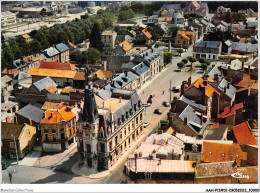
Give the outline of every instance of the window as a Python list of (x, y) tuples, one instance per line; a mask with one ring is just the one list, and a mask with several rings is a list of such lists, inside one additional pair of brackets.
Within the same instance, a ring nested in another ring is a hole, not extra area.
[(126, 131), (126, 127), (124, 130), (124, 134), (126, 137), (127, 132)]
[(56, 134), (54, 134), (53, 137), (53, 141), (56, 141)]
[(130, 123), (128, 126), (128, 131), (130, 134)]
[(48, 141), (48, 134), (45, 134), (45, 140)]
[(109, 144), (109, 151), (112, 151), (112, 141), (110, 141)]
[(132, 130), (134, 127), (134, 121), (132, 121)]
[(116, 136), (115, 139), (115, 143), (117, 146), (118, 142), (118, 136)]
[(120, 141), (121, 141), (123, 137), (122, 132), (121, 130), (120, 135)]
[(61, 133), (61, 139), (64, 139), (65, 137), (64, 133)]
[(136, 123), (138, 126), (138, 116), (136, 119)]
[(91, 153), (91, 145), (90, 144), (86, 144), (87, 149), (87, 153)]
[(48, 130), (46, 129), (44, 129), (44, 133), (48, 133)]
[(101, 151), (101, 152), (105, 153), (105, 144), (104, 143), (100, 143)]
[(142, 112), (140, 115), (140, 121), (142, 121)]
[(14, 142), (10, 142), (10, 148), (15, 148), (15, 143)]

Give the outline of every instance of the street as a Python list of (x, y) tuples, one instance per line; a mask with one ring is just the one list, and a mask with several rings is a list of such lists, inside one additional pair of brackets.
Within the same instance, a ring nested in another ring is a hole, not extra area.
[[(15, 165), (11, 166), (7, 169), (2, 171), (2, 183), (9, 183), (8, 171), (15, 169), (16, 171), (13, 175), (12, 181), (16, 184), (27, 183), (37, 183), (41, 184), (50, 183), (66, 183), (70, 184), (75, 183), (97, 183), (118, 184), (125, 180), (125, 175), (124, 177), (123, 170), (124, 164), (127, 158), (126, 156), (116, 167), (110, 175), (104, 178), (100, 179), (92, 179), (85, 177), (80, 176), (67, 172), (63, 172), (63, 170), (68, 170), (77, 160), (77, 155), (76, 151), (72, 151), (72, 152), (68, 154), (57, 164), (52, 168), (43, 168), (23, 166), (19, 166)], [(139, 96), (143, 103), (147, 103), (147, 100), (150, 94), (154, 94), (153, 102), (151, 106), (145, 109), (144, 121), (149, 121), (150, 125), (144, 130), (143, 134), (144, 138), (152, 132), (158, 128), (158, 124), (161, 120), (165, 120), (170, 107), (165, 107), (161, 104), (165, 101), (170, 102), (170, 91), (172, 100), (174, 96), (179, 96), (180, 93), (173, 93), (170, 89), (170, 80), (171, 82), (171, 87), (176, 86), (181, 84), (183, 80), (187, 80), (190, 75), (190, 72), (186, 72), (183, 68), (181, 72), (174, 72), (175, 69), (177, 69), (177, 62), (180, 62), (182, 59), (192, 55), (192, 47), (187, 52), (183, 53), (181, 57), (177, 57), (173, 58), (172, 63), (170, 64), (159, 74), (150, 82), (147, 83), (142, 89), (138, 91)], [(201, 76), (201, 74), (196, 73), (192, 73), (192, 82)], [(159, 108), (163, 113), (160, 115), (154, 113), (155, 108)], [(134, 150), (141, 142), (136, 144), (135, 146), (128, 155), (130, 155)]]

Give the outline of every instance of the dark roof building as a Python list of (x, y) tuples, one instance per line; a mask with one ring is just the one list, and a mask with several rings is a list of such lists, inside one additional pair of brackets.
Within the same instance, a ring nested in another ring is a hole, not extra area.
[(19, 115), (29, 120), (31, 120), (37, 123), (40, 123), (43, 117), (44, 111), (39, 108), (36, 107), (30, 104), (28, 104), (28, 105), (22, 108), (18, 111), (17, 110), (16, 115)]
[(64, 52), (70, 49), (69, 48), (67, 45), (66, 45), (62, 43), (58, 44), (54, 47), (60, 52)]

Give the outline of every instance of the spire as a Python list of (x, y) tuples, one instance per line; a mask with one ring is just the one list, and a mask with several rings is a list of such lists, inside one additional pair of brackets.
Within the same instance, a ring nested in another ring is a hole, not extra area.
[(91, 76), (91, 72), (89, 66), (87, 66), (85, 72), (85, 89), (84, 104), (82, 117), (83, 121), (86, 121), (90, 123), (94, 123), (97, 118), (98, 118), (98, 114), (97, 107), (94, 95), (92, 82), (91, 82), (90, 78)]

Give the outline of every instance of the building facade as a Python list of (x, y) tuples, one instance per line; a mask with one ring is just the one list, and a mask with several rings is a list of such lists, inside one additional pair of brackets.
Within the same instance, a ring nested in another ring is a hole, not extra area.
[(101, 170), (108, 169), (116, 163), (116, 162), (139, 136), (140, 136), (143, 130), (143, 106), (137, 94), (126, 90), (121, 90), (121, 94), (119, 98), (113, 97), (105, 101), (101, 107), (97, 108), (96, 102), (94, 96), (92, 83), (89, 80), (90, 70), (87, 69), (86, 74), (85, 97), (84, 104), (81, 105), (81, 111), (79, 115), (79, 130), (77, 134), (77, 139), (79, 156), (80, 162), (87, 165), (87, 166), (97, 170)]

